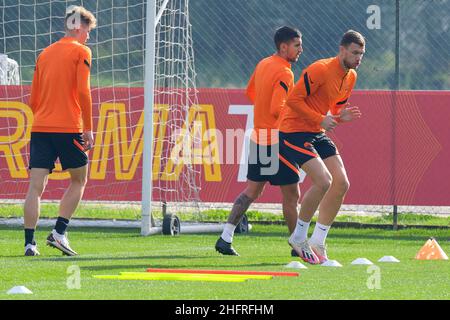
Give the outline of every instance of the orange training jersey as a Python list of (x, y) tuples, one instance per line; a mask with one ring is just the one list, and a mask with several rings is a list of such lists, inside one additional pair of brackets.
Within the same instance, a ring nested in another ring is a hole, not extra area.
[(38, 57), (31, 89), (30, 106), (34, 115), (34, 120), (32, 128), (32, 132), (77, 133), (92, 130), (92, 100), (90, 90), (90, 77), (91, 51), (88, 47), (77, 42), (74, 38), (65, 37), (46, 48)]
[(277, 132), (279, 120), (279, 116), (288, 96), (288, 93), (292, 88), (294, 84), (294, 76), (289, 62), (277, 55), (273, 55), (260, 61), (250, 79), (246, 91), (247, 95), (254, 105), (254, 129), (252, 135), (252, 140), (260, 144), (267, 144), (276, 143), (278, 136)]
[(357, 76), (356, 71), (352, 69), (346, 72), (340, 64), (338, 57), (319, 60), (304, 69), (299, 80), (296, 84), (289, 96), (284, 111), (281, 116), (280, 124), (279, 128), (281, 132), (289, 133), (294, 132), (323, 132), (324, 130), (320, 125), (323, 119), (329, 111), (334, 115), (339, 114), (342, 108), (346, 103), (356, 82)]

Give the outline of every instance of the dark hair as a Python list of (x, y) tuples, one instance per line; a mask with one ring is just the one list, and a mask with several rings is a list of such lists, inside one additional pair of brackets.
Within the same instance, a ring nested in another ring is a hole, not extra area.
[(274, 40), (277, 50), (281, 49), (280, 48), (281, 43), (287, 43), (294, 39), (295, 38), (301, 38), (302, 35), (300, 31), (297, 29), (286, 26), (284, 26), (277, 29), (274, 36)]
[(359, 32), (352, 30), (348, 30), (343, 36), (340, 43), (341, 46), (347, 47), (352, 43), (354, 43), (360, 46), (364, 46), (365, 44), (365, 38)]

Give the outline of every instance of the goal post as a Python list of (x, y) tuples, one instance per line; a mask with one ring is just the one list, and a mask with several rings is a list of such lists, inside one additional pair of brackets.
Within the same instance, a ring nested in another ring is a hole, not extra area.
[[(184, 152), (191, 156), (190, 148), (194, 142), (188, 139), (192, 143), (184, 144), (186, 137), (191, 137), (191, 128), (190, 117), (195, 111), (197, 102), (192, 49), (191, 27), (188, 16), (188, 0), (148, 0), (146, 4), (146, 11), (144, 97), (144, 135), (141, 212), (141, 235), (148, 235), (162, 232), (169, 234), (180, 232), (180, 220), (177, 214), (190, 206), (190, 211), (197, 217), (200, 209), (199, 204), (200, 199), (197, 191), (200, 171), (194, 169), (190, 156), (186, 159)], [(156, 206), (160, 206), (162, 213), (162, 223), (157, 227), (151, 210)], [(154, 136), (155, 128), (166, 131), (161, 135)], [(182, 168), (178, 168), (179, 157), (182, 157)], [(163, 170), (169, 166), (173, 170)], [(180, 144), (184, 147), (179, 148)]]
[[(146, 35), (145, 39), (146, 45), (144, 83), (144, 120), (145, 124), (153, 124), (154, 89), (155, 69), (155, 54), (156, 0), (148, 0), (146, 10)], [(141, 235), (150, 235), (151, 229), (155, 227), (155, 223), (152, 214), (152, 189), (153, 184), (152, 177), (153, 147), (153, 125), (144, 125), (143, 169), (142, 178), (141, 229)], [(162, 6), (161, 10), (165, 9)]]
[[(200, 191), (201, 187), (201, 173), (194, 150), (195, 146), (202, 145), (202, 129), (195, 120), (199, 110), (199, 104), (197, 94), (192, 33), (192, 28), (189, 18), (189, 0), (149, 0), (146, 4), (145, 66), (144, 101), (144, 143), (142, 185), (142, 214), (141, 235), (159, 233), (162, 228), (163, 233), (182, 232), (220, 232), (224, 225), (206, 223), (202, 223)], [(151, 209), (156, 204), (161, 207), (163, 215), (162, 226), (156, 226)], [(181, 229), (178, 214), (187, 211), (195, 219), (189, 224), (183, 223)], [(165, 127), (165, 135), (154, 135), (155, 128)]]

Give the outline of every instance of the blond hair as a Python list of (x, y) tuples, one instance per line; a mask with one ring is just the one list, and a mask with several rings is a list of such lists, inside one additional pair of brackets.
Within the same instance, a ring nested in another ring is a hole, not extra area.
[(80, 24), (81, 23), (87, 26), (92, 30), (97, 26), (97, 21), (93, 13), (81, 6), (71, 6), (66, 9), (65, 23), (64, 21), (66, 31), (67, 30), (71, 30), (79, 28)]

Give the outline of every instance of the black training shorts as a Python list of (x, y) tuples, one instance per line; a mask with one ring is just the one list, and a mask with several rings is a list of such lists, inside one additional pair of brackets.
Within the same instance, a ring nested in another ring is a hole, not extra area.
[(250, 139), (250, 144), (248, 162), (248, 166), (247, 179), (256, 182), (268, 182), (272, 185), (284, 185), (286, 180), (285, 176), (288, 174), (290, 169), (280, 166), (279, 155), (279, 144), (265, 145), (258, 144), (251, 140)]
[[(309, 160), (319, 157), (323, 159), (339, 154), (335, 145), (331, 139), (323, 132), (317, 133), (302, 132), (288, 133), (279, 132), (280, 156), (280, 171), (286, 172), (284, 179), (287, 181), (283, 185), (291, 184), (294, 179), (297, 178), (296, 182), (299, 182), (299, 175), (301, 166)], [(289, 171), (285, 170), (289, 167)]]
[(79, 168), (85, 166), (88, 162), (88, 157), (83, 147), (84, 142), (81, 133), (58, 133), (36, 132), (31, 132), (30, 151), (30, 159), (29, 168), (38, 168), (49, 169), (50, 174), (55, 167), (55, 162), (58, 157), (63, 170)]

